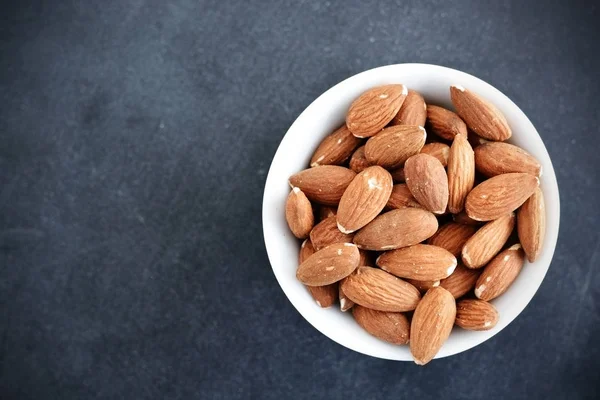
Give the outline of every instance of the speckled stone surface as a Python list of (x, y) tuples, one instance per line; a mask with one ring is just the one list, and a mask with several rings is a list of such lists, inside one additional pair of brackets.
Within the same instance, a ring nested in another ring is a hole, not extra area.
[[(521, 399), (593, 399), (599, 397), (600, 339), (600, 256), (598, 103), (600, 60), (599, 3), (579, 1), (459, 1), (164, 1), (160, 0), (48, 1), (25, 0), (4, 5), (0, 18), (0, 396), (4, 399)], [(272, 274), (263, 244), (260, 213), (264, 180), (277, 145), (294, 119), (318, 95), (341, 80), (371, 67), (402, 62), (434, 63), (460, 69), (488, 81), (512, 98), (538, 127), (553, 160), (561, 191), (562, 223), (555, 258), (543, 285), (524, 313), (503, 332), (474, 350), (423, 367), (362, 356), (333, 343), (304, 321), (287, 300)]]

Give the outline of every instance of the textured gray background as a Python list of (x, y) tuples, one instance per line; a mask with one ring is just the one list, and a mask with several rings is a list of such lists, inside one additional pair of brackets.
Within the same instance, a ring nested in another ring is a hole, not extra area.
[[(388, 2), (129, 0), (87, 1), (23, 1), (3, 2), (0, 26), (0, 399), (134, 399), (407, 398), (568, 399), (599, 398), (600, 316), (600, 239), (598, 162), (599, 8), (594, 2), (540, 1), (406, 1)], [(371, 67), (402, 62), (427, 62), (453, 67), (476, 75), (502, 90), (525, 111), (542, 135), (554, 163), (562, 197), (562, 225), (555, 259), (543, 285), (525, 312), (498, 336), (469, 352), (422, 367), (370, 358), (344, 349), (317, 332), (292, 308), (273, 277), (262, 242), (260, 213), (263, 186), (270, 160), (289, 125), (314, 98), (337, 82)]]

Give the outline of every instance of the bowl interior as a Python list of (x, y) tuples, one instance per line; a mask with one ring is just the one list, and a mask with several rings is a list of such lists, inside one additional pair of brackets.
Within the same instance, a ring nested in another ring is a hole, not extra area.
[(428, 103), (436, 104), (452, 109), (449, 91), (450, 85), (459, 84), (481, 95), (490, 101), (504, 113), (513, 131), (513, 137), (509, 142), (520, 146), (539, 160), (542, 165), (541, 187), (545, 195), (547, 227), (544, 247), (538, 260), (532, 264), (527, 263), (515, 282), (506, 293), (493, 301), (500, 314), (500, 320), (493, 330), (481, 332), (466, 331), (456, 327), (436, 358), (448, 356), (467, 350), (490, 338), (507, 326), (527, 305), (539, 287), (549, 267), (557, 240), (559, 221), (559, 197), (556, 179), (550, 159), (541, 138), (530, 121), (514, 103), (499, 91), (485, 82), (466, 73), (439, 66), (419, 64), (401, 64), (376, 68), (351, 77), (330, 89), (313, 102), (297, 119), (290, 128), (278, 148), (267, 177), (263, 202), (263, 226), (265, 243), (274, 274), (288, 298), (305, 319), (325, 335), (342, 345), (359, 352), (380, 358), (398, 360), (412, 360), (408, 346), (396, 346), (377, 339), (366, 332), (355, 323), (350, 313), (342, 313), (338, 307), (323, 309), (317, 306), (307, 290), (295, 277), (300, 243), (289, 231), (284, 214), (285, 202), (290, 189), (288, 185), (289, 176), (307, 167), (310, 157), (323, 138), (344, 123), (346, 113), (351, 102), (367, 89), (380, 85), (392, 83), (402, 83), (422, 94)]

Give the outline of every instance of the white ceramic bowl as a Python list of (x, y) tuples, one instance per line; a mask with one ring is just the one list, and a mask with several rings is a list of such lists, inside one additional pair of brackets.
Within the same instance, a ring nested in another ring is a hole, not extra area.
[(469, 74), (440, 66), (421, 64), (400, 64), (381, 67), (363, 72), (347, 79), (328, 90), (307, 107), (292, 125), (284, 137), (273, 159), (266, 182), (263, 201), (263, 222), (264, 238), (270, 262), (275, 275), (281, 287), (291, 302), (307, 321), (329, 338), (346, 347), (361, 353), (385, 359), (408, 361), (412, 359), (408, 346), (396, 346), (373, 337), (356, 324), (350, 312), (342, 313), (338, 307), (323, 309), (317, 306), (307, 290), (295, 277), (300, 242), (289, 231), (285, 218), (285, 202), (289, 192), (288, 179), (293, 174), (306, 168), (313, 153), (322, 139), (344, 123), (346, 113), (352, 101), (367, 89), (384, 84), (401, 83), (421, 93), (428, 102), (451, 108), (449, 88), (453, 84), (459, 84), (479, 94), (497, 106), (505, 116), (513, 131), (513, 137), (508, 141), (521, 147), (534, 156), (542, 165), (541, 187), (545, 196), (547, 219), (546, 235), (542, 252), (534, 265), (526, 264), (516, 280), (506, 293), (492, 302), (499, 311), (500, 317), (498, 324), (492, 330), (480, 332), (466, 331), (455, 327), (449, 338), (435, 358), (441, 358), (459, 353), (478, 345), (498, 333), (519, 315), (530, 301), (538, 289), (550, 265), (558, 236), (560, 212), (558, 187), (551, 161), (543, 142), (535, 128), (525, 114), (505, 95), (487, 83)]

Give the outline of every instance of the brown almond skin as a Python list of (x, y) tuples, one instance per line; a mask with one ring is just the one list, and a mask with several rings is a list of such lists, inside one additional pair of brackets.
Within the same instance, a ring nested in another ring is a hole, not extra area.
[(454, 222), (465, 225), (469, 225), (478, 226), (482, 225), (483, 221), (477, 221), (471, 218), (467, 215), (465, 211), (461, 211), (461, 212), (452, 216)]
[(395, 169), (401, 167), (409, 157), (419, 153), (425, 144), (426, 134), (424, 127), (416, 126), (399, 125), (383, 129), (380, 133), (368, 140), (365, 146), (365, 154), (367, 161), (371, 164), (379, 165), (387, 169)]
[(444, 214), (447, 208), (449, 192), (448, 191), (448, 178), (445, 170), (441, 163), (434, 157), (427, 154), (418, 154), (409, 158), (406, 162), (404, 168), (406, 184), (417, 201), (426, 209), (436, 214)]
[(348, 129), (345, 125), (344, 125), (328, 136), (322, 141), (313, 155), (310, 162), (310, 166), (313, 167), (321, 165), (341, 165), (352, 155), (354, 151), (361, 143), (361, 139), (355, 137)]
[(532, 156), (519, 147), (508, 143), (498, 142), (487, 142), (477, 147), (475, 151), (475, 164), (477, 171), (486, 176), (489, 177), (507, 173), (527, 173), (536, 176), (541, 176), (542, 168), (539, 162)]
[(348, 278), (344, 278), (344, 280), (340, 281), (338, 293), (340, 305), (340, 309), (343, 313), (347, 311), (355, 306), (355, 303), (346, 296), (342, 289), (342, 285), (343, 281)]
[(329, 217), (334, 216), (337, 214), (337, 209), (336, 207), (326, 206), (320, 206), (319, 209), (319, 221), (323, 221), (325, 219)]
[(490, 301), (503, 294), (507, 290), (517, 277), (523, 266), (525, 259), (525, 255), (519, 243), (508, 248), (500, 253), (486, 266), (476, 283), (474, 293), (480, 300)]
[(455, 324), (460, 327), (467, 330), (482, 331), (489, 330), (496, 326), (499, 319), (499, 315), (495, 307), (491, 304), (485, 301), (474, 299), (465, 299), (457, 302), (457, 308)]
[(349, 165), (351, 170), (358, 174), (371, 165), (367, 160), (365, 154), (365, 146), (363, 145), (356, 150), (353, 154), (350, 160)]
[(337, 225), (340, 231), (347, 233), (351, 233), (363, 227), (373, 220), (384, 208), (390, 196), (393, 186), (392, 178), (388, 171), (379, 166), (373, 166), (364, 170), (355, 177), (344, 193), (340, 201), (337, 214)]
[(451, 141), (456, 134), (460, 134), (467, 135), (467, 129), (466, 125), (458, 115), (451, 111), (441, 107), (429, 104), (427, 107), (427, 130), (443, 139)]
[(399, 312), (411, 311), (415, 309), (420, 299), (420, 293), (415, 287), (404, 281), (386, 272), (376, 268), (366, 267), (359, 267), (355, 272), (342, 282), (342, 289), (346, 296), (355, 303), (371, 309), (382, 311)]
[(524, 203), (534, 192), (539, 184), (539, 179), (529, 174), (523, 173), (510, 173), (495, 176), (485, 181), (473, 188), (466, 198), (465, 209), (467, 215), (473, 219), (481, 221), (489, 221), (497, 219), (514, 211)]
[[(318, 305), (323, 308), (327, 308), (335, 304), (335, 296), (332, 297), (333, 294), (337, 295), (338, 286), (337, 282), (333, 284), (324, 286), (305, 286)], [(310, 239), (306, 239), (302, 244), (299, 254), (299, 265), (303, 263), (310, 256), (315, 253), (315, 250)]]
[(285, 209), (286, 220), (290, 229), (295, 236), (300, 239), (304, 239), (307, 238), (314, 225), (314, 215), (311, 203), (303, 192), (298, 188), (294, 188), (288, 196)]
[(546, 222), (545, 204), (543, 194), (539, 186), (531, 197), (521, 206), (517, 213), (517, 224), (519, 240), (527, 256), (528, 262), (533, 262), (537, 260), (541, 251), (544, 242)]
[(397, 115), (391, 120), (390, 125), (409, 125), (424, 126), (427, 118), (427, 106), (422, 96), (418, 92), (409, 89), (408, 93)]
[(474, 186), (475, 178), (475, 167), (474, 152), (465, 135), (457, 134), (454, 139), (449, 153), (447, 173), (448, 177), (448, 186), (449, 192), (448, 209), (451, 213), (456, 214), (463, 210), (465, 201), (467, 196)]
[(405, 181), (405, 179), (404, 168), (402, 167), (392, 170), (390, 170), (390, 175), (391, 173), (394, 182), (397, 183), (404, 183)]
[(487, 264), (502, 248), (508, 239), (515, 225), (515, 215), (512, 213), (488, 223), (481, 228), (467, 240), (461, 252), (463, 261), (466, 266), (473, 269), (480, 268)]
[(425, 293), (428, 290), (434, 287), (436, 287), (440, 285), (440, 280), (430, 281), (424, 281), (406, 278), (404, 280), (417, 288), (421, 293)]
[(420, 203), (417, 202), (408, 188), (406, 184), (398, 184), (394, 185), (390, 196), (386, 204), (386, 208), (391, 209), (396, 209), (410, 207), (423, 209)]
[(405, 99), (408, 92), (406, 86), (399, 84), (394, 84), (377, 87), (369, 90), (360, 95), (351, 105), (346, 117), (346, 124), (349, 129), (356, 137), (361, 138), (370, 137), (380, 132), (397, 114)]
[(291, 186), (300, 188), (310, 200), (324, 205), (337, 206), (344, 192), (356, 175), (352, 170), (339, 166), (320, 166), (304, 170), (290, 177), (289, 182)]
[(354, 236), (353, 234), (346, 234), (339, 231), (337, 224), (336, 216), (332, 216), (322, 221), (314, 227), (310, 233), (310, 238), (314, 247), (317, 251), (335, 243), (351, 243)]
[(336, 243), (316, 252), (307, 259), (298, 267), (296, 275), (299, 281), (308, 286), (320, 286), (329, 285), (339, 281), (352, 273), (358, 266), (360, 256), (357, 247), (349, 243)]
[(429, 143), (424, 145), (420, 152), (426, 154), (428, 154), (438, 159), (444, 168), (448, 165), (448, 160), (449, 156), (450, 148), (447, 144), (438, 142)]
[(450, 222), (440, 227), (434, 236), (428, 239), (428, 244), (440, 247), (448, 251), (456, 257), (460, 255), (463, 247), (466, 242), (477, 230), (476, 226), (461, 224), (454, 222)]
[(299, 253), (298, 261), (299, 265), (301, 264), (313, 254), (316, 252), (312, 243), (310, 239), (306, 239), (302, 244)]
[(433, 359), (448, 338), (450, 334), (455, 321), (456, 311), (456, 305), (454, 297), (446, 290), (440, 287), (436, 287), (429, 290), (423, 297), (416, 309), (412, 319), (410, 332), (411, 336), (410, 341), (410, 347), (411, 353), (416, 364), (421, 365), (426, 364)]
[(455, 85), (450, 87), (450, 91), (451, 99), (457, 113), (471, 130), (483, 138), (496, 141), (504, 141), (511, 137), (512, 132), (504, 116), (496, 107), (486, 100), (471, 91)]
[(457, 265), (457, 260), (451, 253), (440, 247), (422, 244), (415, 245), (390, 251), (384, 253), (378, 258), (376, 262), (379, 267), (385, 271), (399, 277), (424, 281), (434, 281), (446, 278), (453, 272)]
[(462, 297), (473, 289), (482, 270), (471, 269), (466, 267), (462, 264), (459, 264), (453, 273), (448, 277), (440, 281), (440, 286), (449, 291), (455, 299)]
[(358, 324), (370, 334), (382, 340), (398, 345), (404, 345), (409, 342), (410, 326), (408, 320), (404, 314), (396, 312), (388, 312), (373, 310), (356, 304), (353, 309), (353, 315)]
[(383, 213), (356, 233), (354, 238), (354, 242), (360, 248), (366, 250), (384, 251), (413, 245), (421, 242), (432, 236), (437, 230), (438, 226), (438, 222), (435, 216), (428, 211), (415, 208), (404, 208)]

